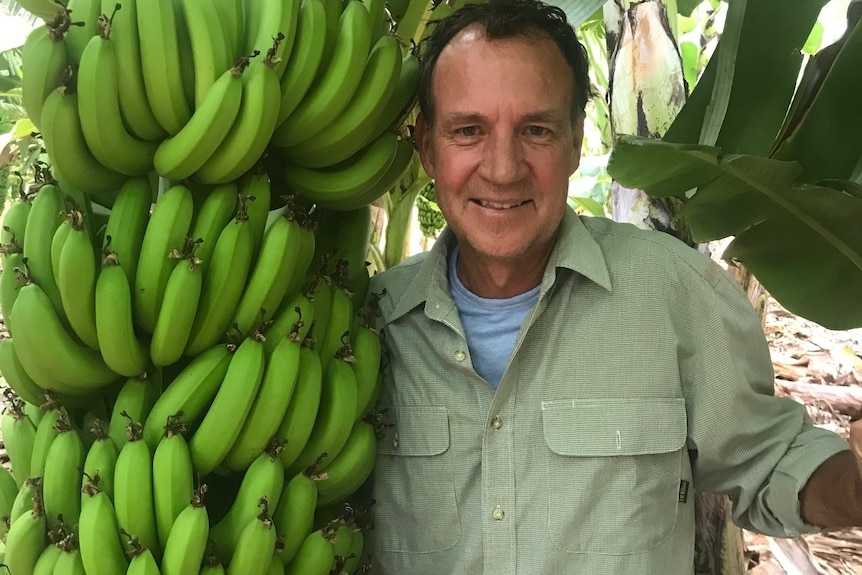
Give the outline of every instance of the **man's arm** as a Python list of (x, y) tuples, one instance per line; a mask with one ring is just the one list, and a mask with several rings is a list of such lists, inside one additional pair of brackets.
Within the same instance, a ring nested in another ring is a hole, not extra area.
[(801, 515), (806, 522), (826, 528), (834, 528), (856, 526), (862, 526), (862, 420), (852, 423), (850, 431), (850, 441), (853, 451), (845, 451), (832, 456), (821, 464), (811, 476), (800, 494)]

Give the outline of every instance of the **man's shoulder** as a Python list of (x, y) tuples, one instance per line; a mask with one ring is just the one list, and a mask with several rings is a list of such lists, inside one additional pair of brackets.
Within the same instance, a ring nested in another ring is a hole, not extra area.
[(370, 294), (381, 294), (385, 291), (388, 301), (398, 301), (403, 293), (408, 289), (422, 265), (430, 255), (430, 252), (422, 252), (409, 257), (397, 265), (384, 271), (376, 273), (372, 276), (369, 290)]

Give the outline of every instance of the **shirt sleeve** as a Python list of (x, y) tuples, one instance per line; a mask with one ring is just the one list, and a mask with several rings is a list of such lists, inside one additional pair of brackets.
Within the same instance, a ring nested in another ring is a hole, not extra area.
[(807, 523), (801, 518), (799, 494), (812, 473), (829, 457), (850, 447), (838, 434), (813, 426), (804, 407), (791, 398), (774, 397), (774, 376), (769, 350), (756, 312), (735, 280), (712, 261), (702, 283), (689, 294), (695, 320), (680, 343), (681, 375), (689, 424), (689, 448), (696, 453), (692, 457), (695, 486), (701, 491), (729, 494), (733, 500), (733, 521), (746, 529), (777, 537), (792, 537), (817, 531), (819, 527)]

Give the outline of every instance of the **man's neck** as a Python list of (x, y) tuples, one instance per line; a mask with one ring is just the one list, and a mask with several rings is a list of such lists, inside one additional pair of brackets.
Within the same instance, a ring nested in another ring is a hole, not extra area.
[(529, 291), (541, 283), (546, 265), (550, 257), (550, 251), (542, 256), (536, 257), (532, 254), (526, 254), (514, 260), (492, 259), (477, 254), (465, 246), (460, 246), (456, 264), (458, 276), (465, 287), (471, 292), (481, 297), (491, 299), (507, 299)]

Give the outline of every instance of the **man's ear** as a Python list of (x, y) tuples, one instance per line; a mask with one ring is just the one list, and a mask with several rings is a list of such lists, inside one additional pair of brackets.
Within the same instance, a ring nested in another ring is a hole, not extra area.
[(414, 135), (418, 153), (425, 172), (432, 178), (434, 178), (434, 168), (435, 164), (433, 151), (433, 147), (431, 143), (432, 137), (432, 129), (425, 120), (420, 111), (417, 117), (416, 123), (414, 127)]

